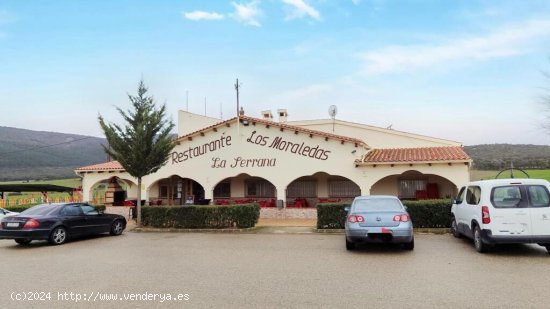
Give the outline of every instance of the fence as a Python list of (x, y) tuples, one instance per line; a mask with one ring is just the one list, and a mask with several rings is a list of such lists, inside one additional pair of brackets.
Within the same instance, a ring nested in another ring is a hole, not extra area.
[[(0, 207), (20, 206), (24, 205), (44, 203), (47, 201), (42, 197), (35, 197), (33, 198), (16, 198), (0, 199)], [(77, 195), (73, 197), (57, 197), (49, 198), (47, 202), (54, 203), (78, 202), (83, 201), (80, 195)]]

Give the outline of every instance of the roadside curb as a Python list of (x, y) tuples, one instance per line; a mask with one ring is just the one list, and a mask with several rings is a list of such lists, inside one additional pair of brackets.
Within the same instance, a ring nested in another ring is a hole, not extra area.
[(162, 233), (244, 233), (256, 231), (256, 227), (249, 228), (245, 228), (241, 229), (237, 228), (213, 229), (189, 229), (167, 228), (139, 228), (137, 227), (130, 230), (130, 232), (144, 233), (148, 233), (152, 232), (157, 233), (161, 232)]
[[(321, 229), (311, 228), (311, 230), (307, 227), (292, 227), (270, 226), (260, 226), (262, 227), (241, 228), (243, 229), (236, 228), (214, 229), (189, 229), (167, 228), (140, 228), (136, 227), (129, 230), (130, 232), (143, 233), (231, 233), (245, 233), (268, 234), (311, 234), (315, 233), (322, 234), (345, 234), (345, 229)], [(414, 228), (414, 234), (446, 234), (450, 233), (450, 228)]]

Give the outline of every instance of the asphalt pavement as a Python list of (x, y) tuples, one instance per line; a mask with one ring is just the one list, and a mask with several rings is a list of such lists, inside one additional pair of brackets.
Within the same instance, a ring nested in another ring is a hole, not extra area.
[(543, 247), (532, 245), (517, 245), (501, 247), (488, 254), (478, 254), (470, 242), (447, 235), (417, 234), (415, 251), (403, 251), (397, 246), (368, 245), (353, 252), (346, 252), (342, 235), (320, 234), (210, 234), (188, 233), (141, 233), (128, 232), (118, 237), (103, 236), (74, 241), (55, 247), (39, 241), (26, 247), (17, 245), (12, 241), (0, 240), (0, 255), (2, 262), (0, 282), (0, 308), (353, 308), (548, 308), (550, 256)]

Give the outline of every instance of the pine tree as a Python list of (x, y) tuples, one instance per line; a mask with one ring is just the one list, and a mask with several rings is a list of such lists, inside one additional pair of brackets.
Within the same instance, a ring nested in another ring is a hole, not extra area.
[(165, 120), (166, 104), (161, 105), (157, 110), (153, 97), (146, 95), (147, 89), (141, 79), (136, 96), (128, 95), (132, 108), (125, 112), (117, 106), (118, 112), (122, 115), (124, 122), (123, 126), (106, 122), (99, 114), (99, 123), (104, 132), (109, 146), (103, 145), (104, 150), (115, 160), (119, 162), (126, 171), (138, 180), (137, 215), (137, 225), (141, 227), (141, 195), (142, 177), (158, 171), (167, 162), (170, 153), (174, 147), (170, 134), (174, 126), (174, 122)]

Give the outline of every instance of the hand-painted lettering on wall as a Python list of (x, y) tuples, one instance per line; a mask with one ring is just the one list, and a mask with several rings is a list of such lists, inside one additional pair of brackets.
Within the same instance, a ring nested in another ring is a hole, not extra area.
[[(251, 159), (247, 159), (240, 157), (235, 157), (229, 166), (231, 168), (235, 168), (240, 167), (244, 168), (255, 167), (271, 167), (276, 166), (276, 158), (269, 158)], [(213, 164), (212, 162), (211, 168), (227, 168), (227, 160), (217, 157), (212, 158)]]
[(231, 136), (222, 136), (218, 139), (195, 147), (190, 147), (186, 150), (179, 152), (175, 151), (171, 153), (171, 163), (174, 164), (184, 162), (190, 159), (201, 156), (210, 152), (214, 152), (220, 149), (231, 145), (231, 140), (232, 140)]
[(304, 142), (300, 143), (291, 142), (286, 140), (282, 137), (275, 137), (270, 143), (270, 137), (257, 134), (257, 131), (253, 131), (250, 136), (246, 141), (250, 143), (255, 144), (261, 146), (265, 146), (282, 151), (289, 152), (299, 155), (317, 159), (322, 160), (327, 160), (331, 151), (321, 148), (320, 145), (315, 145), (314, 147), (306, 146)]

